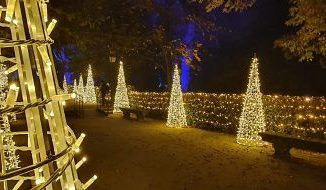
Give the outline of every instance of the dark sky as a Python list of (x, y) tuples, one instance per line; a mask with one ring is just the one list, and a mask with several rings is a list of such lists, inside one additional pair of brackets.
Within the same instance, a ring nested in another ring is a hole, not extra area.
[(273, 41), (291, 30), (283, 25), (288, 16), (288, 5), (286, 0), (258, 0), (254, 7), (242, 13), (235, 13), (221, 16), (220, 20), (221, 24), (233, 31), (220, 34), (219, 41), (216, 46), (212, 45), (203, 55), (203, 61), (201, 65), (201, 70), (192, 79), (191, 86), (194, 91), (199, 91), (235, 93), (245, 92), (248, 79), (250, 59), (255, 51), (260, 61), (260, 70), (262, 86), (262, 93), (267, 94), (311, 95), (326, 95), (326, 70), (321, 67), (319, 63), (301, 63), (296, 60), (286, 60), (281, 50), (273, 47)]

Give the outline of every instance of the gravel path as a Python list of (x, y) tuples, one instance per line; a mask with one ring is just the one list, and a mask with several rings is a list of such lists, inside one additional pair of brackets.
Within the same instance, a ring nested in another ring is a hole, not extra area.
[(122, 120), (121, 116), (105, 117), (89, 109), (84, 119), (68, 118), (69, 124), (78, 134), (84, 131), (87, 135), (83, 143), (80, 155), (87, 155), (89, 161), (79, 169), (80, 178), (85, 181), (94, 174), (98, 174), (99, 178), (90, 189), (103, 190), (209, 190), (230, 189), (253, 190), (258, 189), (297, 190), (301, 189), (326, 190), (326, 156), (296, 151), (295, 156), (302, 157), (289, 162), (280, 161), (272, 158), (273, 151), (271, 146), (252, 148), (242, 146), (235, 143), (235, 137), (230, 135), (191, 128), (179, 129), (166, 128), (163, 122), (149, 119), (143, 122)]

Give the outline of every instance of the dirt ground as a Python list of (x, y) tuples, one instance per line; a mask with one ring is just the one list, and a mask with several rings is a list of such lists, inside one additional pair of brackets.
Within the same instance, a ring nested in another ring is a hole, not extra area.
[(77, 135), (84, 131), (87, 135), (81, 149), (80, 157), (86, 155), (88, 159), (87, 163), (80, 168), (78, 172), (83, 182), (89, 179), (93, 174), (97, 174), (99, 178), (89, 189), (104, 190), (212, 190), (229, 189), (254, 190), (258, 189), (297, 190), (301, 189), (326, 190), (326, 155), (294, 151), (293, 154), (296, 158), (291, 161), (281, 161), (273, 158), (273, 148), (269, 145), (262, 147), (250, 148), (236, 144), (234, 136), (226, 134), (191, 128), (177, 129), (167, 128), (162, 121), (147, 119), (143, 122), (123, 120), (120, 116), (114, 116), (106, 117), (89, 110), (83, 119), (68, 118), (69, 124), (75, 131)]

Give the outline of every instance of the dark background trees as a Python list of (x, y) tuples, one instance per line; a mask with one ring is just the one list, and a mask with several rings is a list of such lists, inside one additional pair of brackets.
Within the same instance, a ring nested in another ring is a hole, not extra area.
[[(188, 63), (192, 65), (190, 91), (231, 92), (244, 92), (251, 55), (256, 51), (260, 59), (263, 87), (263, 93), (301, 94), (324, 95), (326, 91), (325, 82), (325, 71), (320, 64), (297, 63), (301, 56), (287, 47), (289, 37), (281, 38), (285, 34), (296, 36), (301, 24), (292, 29), (287, 28), (284, 23), (294, 16), (289, 17), (289, 8), (299, 6), (295, 1), (271, 0), (262, 0), (258, 1), (250, 0), (220, 0), (213, 6), (206, 0), (201, 4), (191, 0), (135, 0), (131, 1), (123, 0), (95, 0), (91, 1), (83, 0), (57, 0), (51, 2), (51, 16), (57, 17), (59, 21), (53, 36), (56, 42), (54, 50), (56, 54), (62, 56), (56, 56), (57, 62), (63, 73), (68, 71), (81, 72), (86, 72), (86, 67), (89, 63), (94, 66), (96, 81), (104, 80), (114, 82), (116, 74), (116, 65), (109, 62), (109, 49), (114, 50), (125, 63), (125, 70), (128, 83), (140, 90), (165, 90), (169, 79), (171, 63), (180, 62), (180, 56), (191, 57)], [(322, 63), (323, 54), (312, 53), (313, 57), (312, 62)], [(194, 26), (194, 34), (190, 41), (185, 36), (190, 25)], [(275, 39), (281, 39), (275, 43), (284, 49), (289, 60), (284, 58), (283, 53), (280, 48), (274, 48)], [(326, 47), (321, 43), (318, 47)], [(309, 44), (315, 44), (312, 40)], [(307, 59), (301, 59), (304, 63)]]

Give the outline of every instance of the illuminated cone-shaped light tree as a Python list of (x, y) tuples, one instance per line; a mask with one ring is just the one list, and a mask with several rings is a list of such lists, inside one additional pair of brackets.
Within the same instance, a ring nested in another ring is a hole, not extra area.
[[(76, 163), (74, 158), (78, 151), (85, 137), (83, 132), (78, 138), (67, 124), (63, 106), (65, 101), (75, 97), (74, 94), (59, 94), (56, 71), (51, 46), (53, 42), (50, 36), (53, 30), (57, 21), (53, 19), (48, 23), (47, 6), (50, 0), (7, 0), (1, 2), (2, 21), (1, 28), (7, 27), (7, 29), (1, 29), (0, 39), (0, 49), (5, 47), (11, 57), (1, 56), (1, 60), (12, 62), (12, 66), (8, 69), (6, 73), (12, 73), (18, 77), (20, 89), (17, 85), (11, 85), (6, 95), (6, 101), (0, 103), (7, 108), (0, 109), (2, 114), (22, 113), (25, 117), (26, 123), (25, 127), (19, 127), (18, 131), (14, 133), (1, 132), (1, 140), (6, 135), (21, 136), (25, 140), (14, 146), (4, 146), (0, 144), (1, 181), (0, 186), (0, 190), (19, 189), (74, 190), (85, 190), (96, 180), (97, 176), (93, 177), (84, 183), (79, 180), (77, 170), (83, 162), (79, 161)], [(22, 164), (22, 169), (11, 172), (5, 171), (8, 166), (4, 160), (7, 156), (6, 151), (12, 148), (26, 152), (24, 155), (26, 162)], [(18, 93), (21, 95), (20, 102), (17, 102)]]
[[(3, 147), (7, 147), (4, 152), (4, 158), (3, 158), (5, 166), (5, 170), (9, 171), (10, 170), (19, 168), (19, 157), (20, 156), (16, 155), (15, 143), (12, 135), (10, 135), (11, 131), (9, 119), (16, 115), (2, 114), (0, 116), (0, 134), (5, 132), (5, 135), (2, 135), (1, 142)], [(1, 62), (0, 65), (0, 99), (2, 102), (5, 101), (6, 97), (6, 90), (5, 90), (8, 86), (8, 78), (5, 72), (6, 71), (6, 67)], [(5, 108), (1, 104), (0, 108)]]
[(90, 103), (96, 103), (96, 94), (95, 89), (94, 82), (93, 78), (91, 65), (89, 65), (87, 79), (85, 90), (85, 92), (84, 101)]
[(78, 93), (78, 88), (76, 79), (74, 79), (73, 86), (73, 91), (74, 93)]
[(63, 87), (64, 94), (67, 94), (68, 92), (68, 87), (65, 75), (64, 74)]
[(77, 93), (79, 94), (79, 99), (80, 97), (83, 101), (84, 97), (84, 86), (82, 74), (81, 76), (80, 74), (79, 81), (77, 89)]
[(115, 95), (114, 104), (114, 108), (113, 113), (117, 113), (121, 112), (120, 108), (129, 108), (129, 102), (125, 80), (123, 65), (123, 63), (124, 62), (120, 61), (118, 77), (116, 90)]
[(265, 118), (262, 100), (262, 94), (260, 91), (260, 84), (258, 68), (259, 63), (258, 59), (255, 55), (252, 60), (249, 77), (249, 82), (248, 87), (246, 93), (244, 97), (243, 107), (240, 118), (239, 122), (239, 126), (237, 136), (237, 142), (240, 144), (252, 146), (262, 145), (262, 140), (258, 133), (260, 132), (264, 132), (266, 124), (265, 122)]
[(178, 128), (185, 127), (187, 124), (186, 119), (186, 115), (184, 106), (183, 101), (181, 88), (180, 81), (180, 77), (178, 67), (179, 66), (175, 65), (173, 77), (173, 81), (170, 95), (170, 99), (168, 111), (167, 126), (169, 127), (173, 127)]

